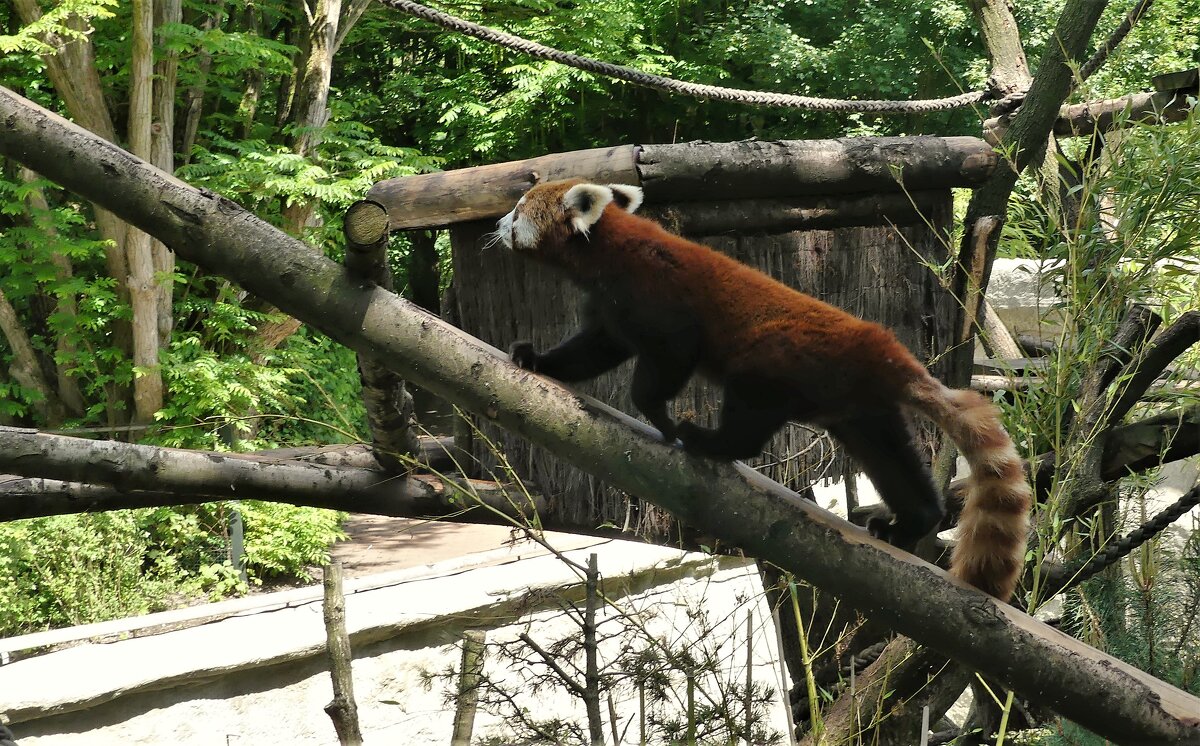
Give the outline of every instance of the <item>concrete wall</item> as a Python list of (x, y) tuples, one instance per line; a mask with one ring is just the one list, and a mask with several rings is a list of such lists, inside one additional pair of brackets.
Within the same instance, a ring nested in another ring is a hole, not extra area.
[[(333, 696), (322, 649), (324, 633), (319, 595), (305, 602), (294, 593), (283, 603), (264, 595), (261, 608), (200, 626), (107, 643), (92, 643), (0, 666), (0, 711), (9, 718), (22, 746), (63, 746), (107, 744), (336, 744), (333, 728), (322, 708)], [(524, 631), (546, 646), (579, 630), (558, 608), (559, 598), (579, 595), (579, 579), (562, 561), (528, 544), (418, 569), (347, 581), (347, 622), (353, 644), (356, 696), (368, 744), (446, 744), (450, 740), (453, 706), (447, 703), (453, 678), (428, 680), (428, 675), (453, 671), (459, 664), (459, 642), (466, 628), (486, 628), (489, 642), (518, 653), (526, 649), (516, 636)], [(702, 645), (691, 652), (722, 656), (729, 680), (744, 682), (744, 648), (747, 611), (754, 613), (754, 679), (780, 691), (773, 630), (753, 564), (637, 544), (576, 538), (567, 556), (582, 564), (591, 551), (597, 552), (606, 594), (651, 634), (675, 645)], [(541, 718), (559, 714), (576, 722), (586, 722), (582, 707), (560, 689), (534, 693), (521, 677), (530, 667), (503, 666), (500, 651), (490, 649), (485, 670), (510, 682), (520, 702)], [(637, 693), (625, 687), (614, 698), (619, 723), (637, 741)], [(505, 737), (505, 725), (496, 715), (480, 710), (475, 734)], [(700, 697), (721, 697), (721, 682), (711, 677), (699, 681)], [(787, 730), (778, 696), (769, 709), (773, 730)], [(602, 647), (602, 659), (613, 660), (623, 640), (615, 637)], [(681, 678), (678, 702), (684, 701)]]

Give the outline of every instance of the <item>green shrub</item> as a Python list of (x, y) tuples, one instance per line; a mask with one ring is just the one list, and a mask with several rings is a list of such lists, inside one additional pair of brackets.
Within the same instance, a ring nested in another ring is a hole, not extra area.
[(104, 513), (46, 517), (0, 524), (0, 610), (0, 635), (22, 634), (52, 627), (83, 624), (123, 616), (141, 614), (164, 608), (174, 588), (171, 579), (144, 568), (148, 536), (139, 526), (133, 511), (115, 511)]

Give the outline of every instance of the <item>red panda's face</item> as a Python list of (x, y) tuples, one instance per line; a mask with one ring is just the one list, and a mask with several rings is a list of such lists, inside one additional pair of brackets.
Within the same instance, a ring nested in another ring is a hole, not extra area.
[(515, 251), (535, 255), (548, 255), (564, 248), (571, 238), (578, 236), (588, 236), (593, 226), (598, 222), (609, 204), (613, 204), (629, 212), (635, 211), (642, 201), (641, 188), (625, 185), (598, 185), (575, 180), (540, 183), (528, 191), (511, 211), (497, 222), (496, 236), (505, 247)]

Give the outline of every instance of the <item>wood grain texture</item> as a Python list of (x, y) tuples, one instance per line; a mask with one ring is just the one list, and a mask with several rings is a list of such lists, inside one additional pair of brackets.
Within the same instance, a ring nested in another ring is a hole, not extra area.
[(611, 147), (542, 156), (519, 161), (391, 179), (377, 183), (367, 194), (367, 198), (383, 205), (388, 212), (391, 228), (397, 230), (436, 227), (501, 215), (509, 211), (524, 192), (537, 182), (571, 178), (583, 178), (600, 182), (639, 184), (635, 166), (637, 147), (631, 144)]
[[(443, 226), (501, 216), (535, 183), (568, 178), (642, 185), (648, 203), (668, 204), (683, 201), (765, 199), (816, 197), (827, 201), (821, 204), (800, 203), (799, 208), (863, 213), (865, 196), (973, 186), (991, 174), (998, 162), (990, 146), (979, 138), (922, 136), (802, 141), (745, 141), (730, 143), (699, 142), (640, 146), (627, 145), (547, 155), (519, 161), (386, 180), (373, 186), (366, 197), (386, 207), (393, 231)], [(846, 208), (836, 207), (842, 198), (852, 203)]]

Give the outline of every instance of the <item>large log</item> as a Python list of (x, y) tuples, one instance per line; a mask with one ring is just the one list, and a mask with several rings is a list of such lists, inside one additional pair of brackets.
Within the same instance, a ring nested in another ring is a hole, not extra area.
[[(1194, 91), (1159, 91), (1152, 93), (1137, 93), (1117, 98), (1086, 102), (1061, 107), (1053, 126), (1053, 133), (1059, 137), (1086, 136), (1098, 131), (1105, 132), (1115, 128), (1131, 126), (1140, 123), (1166, 123), (1182, 121), (1191, 109), (1187, 97), (1196, 95)], [(987, 119), (983, 124), (984, 136), (988, 142), (999, 143), (1006, 132), (1012, 119), (1011, 115)]]
[[(527, 520), (531, 514), (550, 515), (545, 498), (514, 487), (476, 480), (449, 480), (430, 475), (397, 476), (374, 469), (280, 460), (245, 454), (204, 452), (53, 435), (20, 428), (0, 427), (0, 470), (22, 478), (0, 474), (0, 522), (40, 516), (126, 508), (199, 503), (222, 499), (253, 499), (400, 517), (430, 517), (467, 522), (508, 524)], [(581, 533), (585, 527), (571, 524), (568, 528)]]
[(1085, 727), (1118, 743), (1200, 744), (1200, 700), (950, 578), (936, 568), (875, 539), (748, 468), (696, 458), (663, 443), (651, 428), (559, 385), (512, 366), (502, 354), (388, 292), (353, 281), (340, 266), (225, 199), (187, 185), (66, 120), (0, 87), (0, 153), (32, 168), (163, 240), (183, 257), (231, 279), (356, 350), (373, 352), (403, 376), (548, 448), (619, 487), (646, 498), (682, 517), (684, 521), (839, 595), (846, 603), (1045, 704)]
[(389, 217), (389, 225), (392, 231), (437, 227), (487, 217), (496, 217), (509, 211), (524, 192), (538, 182), (576, 177), (605, 182), (639, 184), (635, 166), (637, 146), (625, 145), (542, 156), (519, 161), (391, 179), (377, 183), (368, 192), (367, 199), (383, 205)]
[(745, 141), (730, 143), (695, 142), (680, 144), (643, 146), (638, 158), (638, 170), (648, 203), (695, 200), (768, 198), (943, 189), (976, 185), (991, 175), (998, 160), (991, 147), (977, 137), (875, 137), (789, 141)]
[[(916, 191), (971, 186), (985, 179), (996, 167), (996, 154), (979, 138), (923, 136), (802, 141), (746, 141), (731, 143), (693, 143), (615, 147), (548, 155), (520, 161), (387, 180), (374, 185), (367, 198), (384, 206), (393, 230), (434, 227), (500, 216), (510, 210), (520, 196), (535, 183), (571, 177), (644, 186), (648, 203), (855, 195), (860, 200), (863, 193)], [(822, 208), (828, 210), (834, 199)]]

